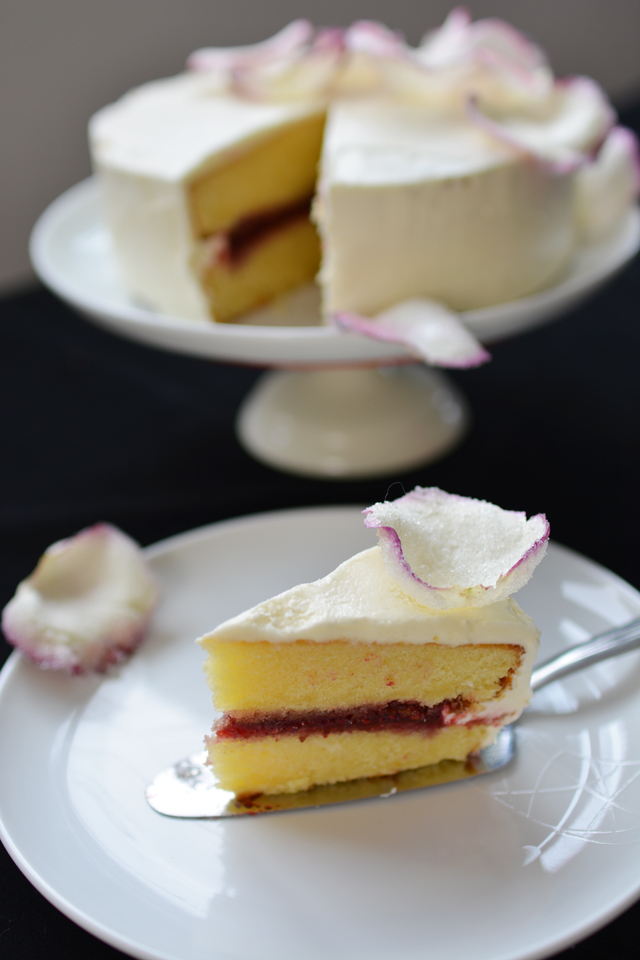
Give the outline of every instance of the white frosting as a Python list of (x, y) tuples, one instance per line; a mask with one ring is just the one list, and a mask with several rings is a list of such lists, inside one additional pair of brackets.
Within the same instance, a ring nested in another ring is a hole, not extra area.
[(448, 646), (472, 644), (515, 644), (524, 648), (524, 656), (511, 689), (490, 704), (477, 705), (474, 717), (480, 712), (487, 717), (505, 714), (519, 714), (530, 697), (529, 678), (538, 647), (539, 632), (534, 623), (512, 599), (476, 608), (436, 611), (423, 606), (405, 595), (386, 571), (379, 547), (374, 547), (351, 558), (326, 577), (313, 583), (299, 585), (227, 621), (198, 641), (205, 646), (212, 641), (262, 641), (282, 643), (304, 640), (322, 643), (338, 640), (379, 644), (409, 643), (420, 644), (435, 643)]
[(420, 644), (437, 643), (454, 646), (472, 643), (518, 643), (528, 650), (537, 646), (537, 632), (530, 618), (510, 599), (481, 607), (436, 611), (420, 604), (407, 596), (385, 570), (380, 548), (376, 546), (352, 557), (323, 579), (298, 586), (260, 604), (220, 625), (203, 639), (282, 642), (293, 642), (298, 639), (320, 642), (344, 639), (377, 644), (402, 643)]
[(323, 282), (326, 312), (352, 311), (371, 316), (407, 298), (425, 297), (440, 300), (456, 310), (470, 309), (524, 296), (553, 282), (566, 266), (575, 246), (571, 176), (548, 172), (457, 115), (448, 115), (425, 105), (353, 100), (331, 106), (322, 160), (321, 199), (315, 210), (324, 244)]
[(104, 108), (91, 119), (89, 127), (90, 146), (98, 169), (118, 170), (128, 175), (178, 184), (225, 162), (237, 152), (266, 137), (283, 126), (318, 111), (320, 106), (314, 101), (291, 103), (259, 103), (221, 92), (213, 78), (205, 74), (187, 73), (146, 84), (128, 93), (118, 102)]
[(322, 182), (364, 186), (377, 186), (420, 183), (424, 180), (466, 176), (513, 161), (513, 151), (489, 137), (462, 116), (423, 105), (399, 102), (386, 98), (354, 99), (333, 103), (330, 110), (324, 145)]
[(172, 316), (205, 320), (210, 319), (208, 303), (194, 267), (200, 246), (194, 238), (184, 183), (128, 174), (117, 168), (112, 169), (98, 166), (103, 210), (109, 227), (114, 250), (122, 276), (131, 293), (145, 305)]

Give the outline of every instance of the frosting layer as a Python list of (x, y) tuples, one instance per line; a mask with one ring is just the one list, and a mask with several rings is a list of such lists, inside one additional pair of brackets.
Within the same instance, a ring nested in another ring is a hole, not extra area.
[(322, 159), (322, 170), (316, 214), (324, 245), (324, 263), (321, 275), (327, 313), (349, 310), (371, 316), (407, 298), (424, 297), (444, 302), (454, 310), (471, 309), (521, 297), (550, 284), (564, 271), (575, 245), (572, 177), (550, 172), (471, 124), (463, 114), (426, 105), (377, 100), (336, 102), (329, 112)]
[(408, 597), (386, 572), (379, 547), (373, 547), (347, 560), (325, 578), (312, 583), (299, 585), (225, 622), (199, 641), (206, 648), (211, 640), (265, 641), (285, 643), (301, 640), (327, 642), (342, 638), (360, 642), (380, 644), (416, 644), (435, 643), (452, 646), (474, 643), (515, 644), (522, 646), (527, 653), (537, 648), (538, 631), (532, 621), (511, 598), (482, 607), (435, 611)]

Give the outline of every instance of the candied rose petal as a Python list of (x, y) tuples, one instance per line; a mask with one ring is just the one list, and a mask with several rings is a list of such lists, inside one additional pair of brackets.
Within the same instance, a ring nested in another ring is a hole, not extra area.
[(640, 148), (634, 132), (620, 125), (612, 129), (593, 163), (581, 168), (576, 179), (576, 205), (578, 226), (585, 241), (596, 241), (607, 236), (617, 227), (627, 211), (637, 200), (640, 194)]
[(373, 21), (355, 21), (344, 33), (346, 48), (353, 52), (367, 53), (375, 56), (394, 57), (403, 55), (406, 48), (403, 37), (398, 33), (391, 30), (381, 23)]
[(477, 79), (477, 68), (500, 76), (508, 84), (514, 84), (531, 91), (546, 93), (551, 75), (543, 52), (510, 24), (497, 18), (489, 18), (472, 22), (469, 12), (464, 8), (456, 8), (449, 15), (439, 29), (430, 32), (423, 38), (417, 52), (422, 63), (435, 71), (467, 67), (467, 78)]
[(289, 24), (273, 36), (256, 44), (234, 47), (202, 48), (193, 52), (187, 60), (187, 69), (199, 72), (225, 72), (236, 67), (268, 62), (275, 62), (283, 58), (287, 58), (301, 50), (312, 37), (314, 28), (310, 21), (303, 19), (298, 19)]
[(553, 100), (541, 116), (511, 113), (504, 116), (491, 115), (477, 98), (471, 97), (468, 102), (468, 115), (472, 121), (490, 135), (521, 153), (527, 154), (547, 168), (559, 174), (572, 172), (595, 158), (615, 120), (615, 115), (602, 89), (593, 81), (585, 77), (573, 77), (555, 83)]
[(340, 328), (365, 335), (373, 339), (391, 342), (405, 346), (418, 358), (431, 365), (452, 368), (464, 368), (475, 367), (490, 360), (490, 355), (465, 326), (456, 314), (437, 302), (421, 299), (415, 299), (402, 302), (370, 319), (352, 312), (338, 312), (331, 319)]
[(449, 494), (437, 488), (417, 488), (395, 501), (375, 504), (364, 511), (366, 527), (377, 528), (379, 542), (387, 572), (395, 579), (402, 591), (423, 605), (437, 609), (452, 609), (467, 606), (483, 606), (506, 598), (525, 584), (544, 555), (549, 537), (549, 524), (542, 513), (527, 520), (525, 513), (504, 510), (488, 502)]
[(27, 657), (43, 668), (78, 674), (102, 672), (127, 658), (142, 641), (159, 593), (138, 544), (114, 526), (100, 523), (46, 549), (32, 574), (18, 586), (16, 594), (3, 611), (2, 626), (7, 640)]

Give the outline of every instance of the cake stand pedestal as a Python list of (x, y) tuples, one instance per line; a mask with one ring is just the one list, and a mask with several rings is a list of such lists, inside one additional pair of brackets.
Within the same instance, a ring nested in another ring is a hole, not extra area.
[(469, 421), (467, 406), (461, 395), (443, 374), (419, 364), (371, 369), (348, 369), (295, 372), (275, 372), (264, 375), (242, 404), (237, 421), (237, 432), (241, 443), (252, 455), (270, 466), (296, 474), (335, 479), (361, 478), (409, 470), (441, 457), (462, 439)]
[[(252, 455), (276, 468), (299, 474), (330, 478), (379, 476), (413, 468), (442, 456), (462, 439), (469, 417), (463, 399), (442, 373), (416, 364), (404, 348), (320, 325), (318, 297), (313, 286), (296, 291), (282, 301), (235, 324), (219, 324), (160, 315), (133, 302), (121, 282), (101, 214), (97, 183), (90, 178), (63, 194), (40, 217), (32, 234), (30, 250), (35, 271), (48, 287), (91, 320), (122, 336), (162, 349), (231, 363), (281, 368), (281, 372), (265, 374), (241, 407), (237, 424), (238, 438)], [(561, 316), (595, 291), (632, 258), (640, 247), (640, 211), (633, 207), (608, 238), (577, 251), (568, 274), (553, 287), (521, 300), (461, 314), (469, 329), (484, 343), (512, 336)]]

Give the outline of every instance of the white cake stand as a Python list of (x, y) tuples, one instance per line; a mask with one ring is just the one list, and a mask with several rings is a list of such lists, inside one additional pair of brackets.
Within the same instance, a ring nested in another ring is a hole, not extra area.
[[(51, 204), (36, 223), (31, 240), (31, 258), (37, 274), (48, 287), (91, 320), (123, 336), (162, 349), (222, 361), (281, 369), (265, 374), (241, 406), (236, 424), (240, 441), (255, 457), (277, 468), (305, 475), (342, 479), (390, 474), (413, 468), (440, 457), (461, 440), (469, 418), (465, 401), (443, 373), (418, 364), (404, 348), (320, 325), (318, 293), (312, 286), (299, 290), (270, 307), (252, 314), (237, 324), (216, 324), (161, 315), (133, 302), (120, 280), (100, 210), (97, 184), (91, 178), (72, 188)], [(462, 314), (464, 321), (480, 340), (488, 342), (517, 334), (558, 317), (594, 292), (636, 254), (640, 246), (640, 211), (634, 207), (611, 238), (579, 251), (566, 277), (556, 286), (536, 295), (505, 304)]]

